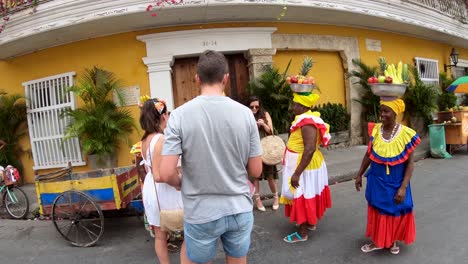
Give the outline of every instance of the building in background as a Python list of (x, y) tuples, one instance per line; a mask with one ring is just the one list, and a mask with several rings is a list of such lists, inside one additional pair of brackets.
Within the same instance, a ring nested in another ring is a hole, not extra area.
[[(203, 50), (212, 49), (226, 53), (229, 62), (231, 79), (226, 94), (238, 100), (246, 96), (245, 85), (249, 80), (258, 76), (264, 64), (271, 64), (283, 70), (292, 57), (290, 73), (298, 72), (303, 56), (311, 56), (315, 62), (312, 73), (322, 92), (320, 102), (343, 103), (351, 115), (350, 137), (353, 144), (362, 144), (361, 107), (354, 99), (360, 99), (359, 87), (344, 75), (353, 68), (352, 59), (360, 59), (367, 64), (377, 64), (378, 57), (385, 56), (390, 63), (402, 62), (417, 65), (425, 82), (437, 84), (439, 72), (444, 71), (444, 65), (454, 64), (449, 60), (452, 47), (459, 52), (458, 64), (446, 70), (457, 76), (466, 75), (468, 67), (468, 34), (467, 1), (459, 0), (363, 0), (323, 1), (245, 0), (192, 0), (163, 2), (158, 6), (157, 1), (139, 0), (37, 0), (33, 6), (23, 5), (15, 6), (14, 1), (0, 0), (9, 13), (4, 29), (0, 36), (0, 90), (27, 95), (29, 104), (29, 139), (25, 144), (33, 150), (33, 156), (23, 156), (26, 182), (32, 182), (34, 170), (52, 169), (65, 166), (71, 160), (78, 170), (88, 170), (86, 157), (82, 155), (78, 140), (68, 142), (65, 147), (55, 143), (63, 138), (64, 122), (56, 113), (57, 109), (79, 105), (75, 94), (65, 92), (84, 69), (97, 65), (111, 71), (124, 81), (130, 99), (127, 107), (137, 120), (140, 111), (131, 97), (147, 94), (153, 97), (166, 98), (170, 110), (195, 97), (199, 92), (194, 81), (197, 57)], [(131, 159), (127, 146), (123, 146), (118, 156), (119, 166), (130, 165)], [(131, 138), (136, 142), (141, 135), (135, 133)], [(148, 5), (154, 6), (148, 11)]]

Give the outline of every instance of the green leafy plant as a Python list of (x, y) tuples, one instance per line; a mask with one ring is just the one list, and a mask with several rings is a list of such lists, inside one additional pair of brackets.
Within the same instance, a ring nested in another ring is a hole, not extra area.
[(277, 133), (285, 133), (289, 131), (290, 122), (292, 117), (289, 112), (289, 108), (292, 98), (292, 92), (290, 89), (289, 85), (286, 81), (286, 75), (292, 60), (290, 60), (284, 72), (280, 73), (278, 69), (270, 65), (266, 65), (263, 70), (263, 73), (256, 79), (248, 83), (247, 87), (247, 91), (251, 94), (258, 96), (265, 110), (269, 112), (275, 129)]
[(83, 106), (74, 110), (68, 108), (63, 114), (71, 117), (71, 121), (66, 130), (65, 140), (75, 137), (79, 137), (84, 153), (102, 155), (113, 153), (118, 149), (119, 145), (122, 141), (129, 144), (129, 136), (136, 127), (133, 118), (128, 110), (118, 108), (112, 99), (112, 93), (116, 92), (121, 105), (125, 103), (120, 92), (120, 82), (113, 73), (95, 66), (91, 69), (86, 69), (83, 75), (79, 80), (76, 86), (69, 87), (69, 91), (74, 92), (84, 102)]
[(316, 106), (316, 107), (312, 108), (312, 111), (317, 111), (321, 113), (321, 117), (324, 121), (330, 125), (330, 131), (331, 133), (343, 131), (348, 131), (349, 128), (350, 116), (347, 112), (346, 108), (340, 103), (326, 103), (326, 104)]
[(446, 89), (453, 81), (454, 80), (445, 73), (440, 73), (439, 77), (440, 83), (441, 92), (438, 103), (439, 111), (447, 111), (451, 108), (457, 105), (457, 97), (454, 93), (450, 92), (447, 92)]
[(433, 120), (432, 114), (438, 110), (438, 103), (440, 92), (439, 88), (433, 85), (426, 84), (421, 80), (420, 76), (416, 67), (412, 66), (410, 69), (414, 80), (408, 88), (404, 96), (404, 100), (406, 105), (405, 118), (411, 116), (419, 117), (423, 119), (424, 123), (424, 131), (427, 131), (427, 125), (431, 124)]
[(25, 136), (27, 135), (27, 117), (25, 97), (17, 94), (8, 95), (6, 92), (0, 92), (0, 119), (2, 124), (0, 126), (0, 139), (5, 141), (6, 145), (0, 150), (0, 165), (4, 166), (11, 165), (17, 168), (22, 174), (23, 168), (20, 159), (21, 155), (27, 152), (19, 145), (19, 141)]
[(356, 83), (360, 85), (364, 91), (361, 99), (354, 99), (355, 101), (360, 103), (363, 107), (363, 117), (365, 121), (370, 122), (377, 122), (379, 119), (379, 112), (380, 98), (372, 93), (370, 85), (368, 83), (368, 78), (372, 77), (377, 75), (379, 68), (376, 66), (370, 66), (364, 63), (358, 59), (353, 59), (352, 63), (359, 69), (351, 71), (347, 73), (347, 78), (353, 77), (357, 79)]

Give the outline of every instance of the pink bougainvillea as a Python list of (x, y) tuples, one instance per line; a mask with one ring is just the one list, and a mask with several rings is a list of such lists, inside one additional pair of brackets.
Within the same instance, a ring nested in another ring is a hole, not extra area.
[(9, 15), (15, 12), (20, 11), (27, 8), (31, 8), (31, 12), (28, 13), (31, 14), (35, 12), (37, 6), (39, 1), (41, 0), (0, 0), (0, 18), (2, 18), (1, 22), (0, 23), (0, 34), (5, 28), (7, 23), (10, 19)]
[(157, 15), (156, 8), (158, 12), (159, 11), (165, 6), (167, 5), (171, 5), (176, 6), (174, 5), (179, 5), (183, 4), (183, 0), (152, 0), (151, 2), (155, 4), (149, 4), (146, 10), (147, 12), (151, 12), (151, 16), (155, 17)]

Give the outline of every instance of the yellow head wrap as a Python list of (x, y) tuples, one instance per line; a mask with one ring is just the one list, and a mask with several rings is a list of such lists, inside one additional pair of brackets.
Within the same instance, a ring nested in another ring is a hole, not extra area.
[(383, 105), (390, 107), (397, 115), (404, 112), (405, 110), (405, 104), (403, 100), (401, 99), (395, 99), (397, 100), (387, 101), (380, 101), (380, 104)]
[(311, 94), (306, 95), (302, 95), (297, 93), (293, 93), (293, 102), (295, 102), (307, 107), (309, 107), (309, 108), (313, 106), (319, 98), (319, 95), (310, 93)]

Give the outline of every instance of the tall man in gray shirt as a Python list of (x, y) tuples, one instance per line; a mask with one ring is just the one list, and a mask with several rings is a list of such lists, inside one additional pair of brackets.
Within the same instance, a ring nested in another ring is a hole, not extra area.
[[(181, 250), (181, 263), (209, 263), (215, 255), (217, 240), (221, 239), (226, 256), (226, 263), (247, 263), (246, 257), (250, 244), (250, 237), (253, 225), (252, 201), (249, 192), (248, 175), (258, 177), (262, 171), (261, 148), (257, 126), (251, 111), (246, 107), (223, 95), (223, 91), (229, 78), (227, 62), (223, 54), (213, 51), (205, 51), (198, 60), (196, 80), (201, 88), (201, 95), (181, 106), (172, 112), (166, 129), (160, 169), (160, 178), (174, 187), (181, 187), (184, 205), (184, 229), (186, 250)], [(180, 154), (182, 157), (182, 180), (178, 175), (176, 168)]]

